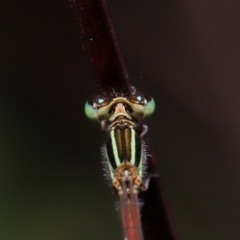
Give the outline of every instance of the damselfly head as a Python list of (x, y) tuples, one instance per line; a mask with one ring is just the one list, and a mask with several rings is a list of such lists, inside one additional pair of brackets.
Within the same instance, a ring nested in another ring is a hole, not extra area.
[(88, 118), (97, 120), (101, 121), (104, 120), (108, 120), (113, 121), (117, 116), (122, 115), (130, 119), (135, 118), (140, 121), (146, 116), (151, 115), (154, 111), (155, 107), (155, 103), (152, 97), (148, 95), (137, 92), (127, 97), (108, 97), (99, 95), (99, 96), (90, 99), (86, 102), (85, 107), (85, 113)]

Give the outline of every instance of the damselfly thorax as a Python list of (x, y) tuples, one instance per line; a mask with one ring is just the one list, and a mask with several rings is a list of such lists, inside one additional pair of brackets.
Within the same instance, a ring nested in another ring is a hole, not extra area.
[[(112, 185), (117, 191), (120, 196), (122, 193), (122, 183), (124, 180), (126, 187), (130, 181), (133, 185), (133, 190), (136, 195), (141, 190), (146, 190), (144, 182), (145, 178), (146, 160), (146, 148), (143, 140), (143, 136), (146, 132), (146, 128), (142, 123), (143, 117), (150, 114), (154, 111), (154, 102), (152, 98), (145, 96), (141, 93), (137, 93), (128, 97), (114, 97), (110, 98), (99, 96), (86, 103), (85, 107), (85, 111), (88, 117), (100, 120), (102, 130), (108, 134), (107, 140), (102, 149), (103, 157), (108, 170), (109, 175), (112, 181)], [(128, 187), (126, 191), (130, 191)]]
[(146, 162), (144, 147), (144, 143), (140, 136), (139, 127), (137, 123), (130, 121), (120, 114), (111, 124), (108, 131), (109, 133), (109, 137), (106, 143), (103, 147), (103, 156), (105, 157), (108, 164), (109, 170), (110, 175), (113, 182), (113, 185), (118, 191), (120, 195), (122, 189), (121, 182), (123, 178), (126, 181), (132, 179), (135, 191), (138, 191), (141, 187), (143, 190), (143, 185), (142, 181), (143, 177), (143, 169)]

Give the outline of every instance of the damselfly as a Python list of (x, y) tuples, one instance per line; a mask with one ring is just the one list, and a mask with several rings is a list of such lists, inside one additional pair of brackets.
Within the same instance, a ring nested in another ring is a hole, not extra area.
[(101, 128), (107, 135), (107, 140), (102, 149), (103, 161), (112, 184), (120, 199), (120, 213), (121, 211), (125, 239), (132, 240), (142, 240), (142, 235), (140, 218), (139, 214), (138, 193), (147, 189), (147, 167), (146, 146), (142, 137), (146, 134), (148, 128), (142, 122), (143, 118), (153, 113), (155, 106), (154, 100), (148, 95), (137, 92), (134, 90), (131, 95), (125, 96), (115, 93), (111, 96), (98, 96), (88, 100), (85, 106), (85, 114), (91, 119), (95, 119), (99, 121)]

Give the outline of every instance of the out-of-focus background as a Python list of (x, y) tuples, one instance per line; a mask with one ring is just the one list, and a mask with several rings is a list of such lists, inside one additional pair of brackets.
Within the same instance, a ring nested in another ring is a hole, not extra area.
[[(0, 240), (69, 240), (122, 239), (120, 220), (115, 208), (116, 199), (103, 176), (100, 153), (101, 137), (98, 125), (88, 121), (84, 115), (83, 108), (87, 98), (97, 92), (87, 56), (83, 50), (80, 35), (70, 3), (64, 0), (23, 1), (1, 0), (0, 5), (1, 13), (0, 52)], [(156, 0), (118, 1), (108, 0), (109, 10), (132, 83), (139, 89), (149, 92), (155, 99), (157, 107), (155, 113), (147, 122), (150, 127), (149, 136), (150, 146), (158, 161), (158, 167), (177, 230), (181, 239), (188, 240), (198, 239), (211, 240), (240, 240), (240, 111), (240, 4), (239, 0), (225, 1), (172, 1)]]

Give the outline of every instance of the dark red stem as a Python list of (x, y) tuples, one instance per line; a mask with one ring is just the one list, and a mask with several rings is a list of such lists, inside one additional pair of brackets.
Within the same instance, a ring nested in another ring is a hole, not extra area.
[(148, 158), (148, 171), (151, 177), (152, 176), (150, 181), (149, 186), (146, 192), (141, 193), (140, 198), (143, 200), (144, 204), (141, 210), (142, 220), (142, 228), (145, 240), (178, 240), (178, 239), (173, 222), (171, 216), (168, 205), (166, 201), (164, 193), (163, 188), (160, 182), (160, 176), (157, 170), (156, 162), (153, 156), (149, 155)]
[(113, 26), (104, 0), (70, 0), (74, 9), (77, 21), (79, 25), (83, 40), (85, 50), (89, 56), (94, 74), (96, 83), (101, 93), (112, 94), (115, 92), (126, 94), (131, 93), (131, 88), (126, 68), (120, 52)]

